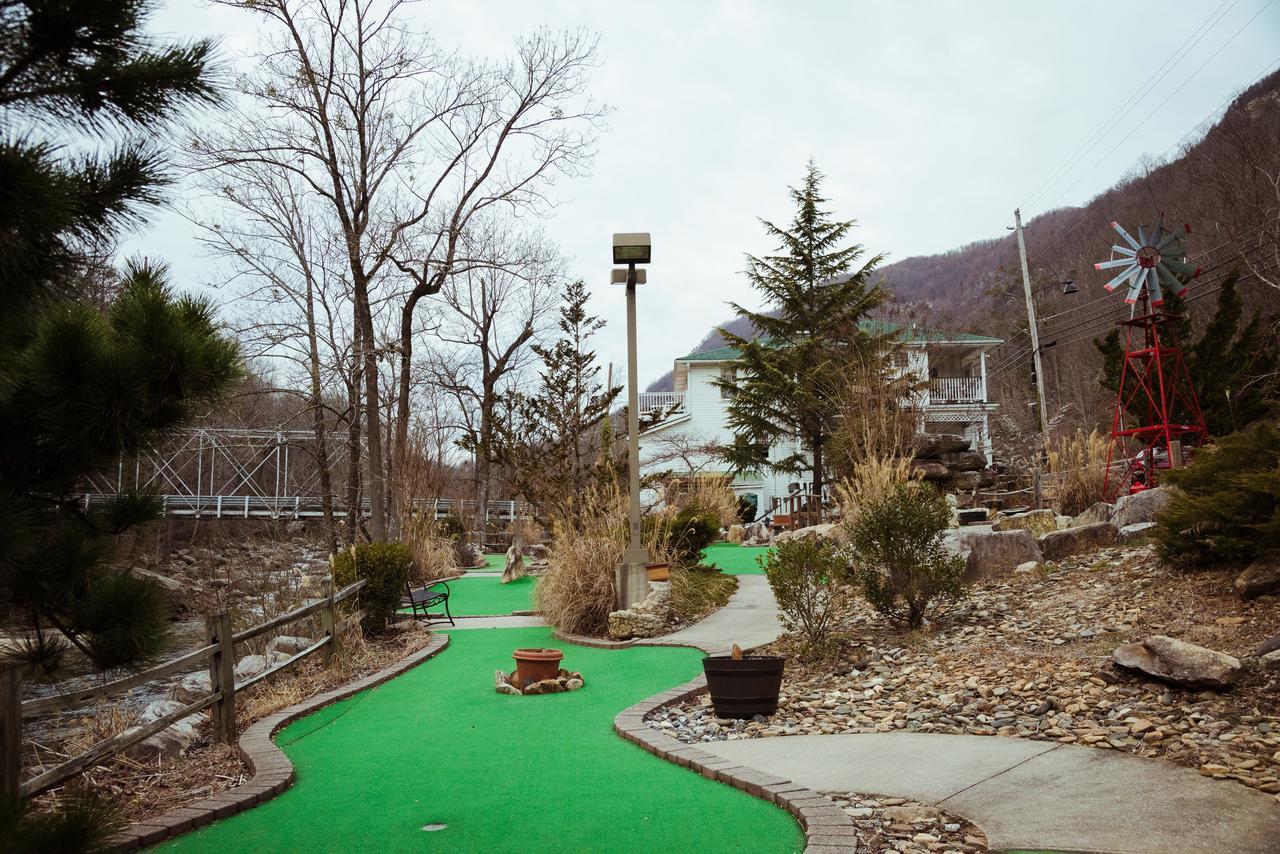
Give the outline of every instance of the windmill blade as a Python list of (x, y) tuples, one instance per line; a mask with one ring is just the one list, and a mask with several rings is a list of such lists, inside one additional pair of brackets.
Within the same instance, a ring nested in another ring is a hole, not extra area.
[(1188, 288), (1169, 269), (1163, 260), (1157, 266), (1161, 279), (1171, 292), (1182, 298), (1187, 292)]
[(1152, 305), (1157, 306), (1162, 305), (1164, 301), (1158, 280), (1159, 278), (1155, 268), (1151, 268), (1146, 271), (1147, 288), (1151, 298)]
[(1119, 244), (1113, 244), (1111, 248), (1113, 253), (1131, 257), (1136, 257), (1136, 251), (1130, 248), (1118, 245)]
[(1184, 262), (1175, 258), (1170, 257), (1168, 258), (1162, 258), (1160, 263), (1166, 267), (1178, 280), (1184, 282), (1193, 276), (1195, 269)]
[(1174, 248), (1180, 241), (1180, 236), (1171, 232), (1164, 237), (1161, 241), (1156, 244), (1156, 249), (1162, 253), (1168, 252), (1171, 254), (1179, 254)]
[(1144, 246), (1149, 245), (1145, 228), (1141, 223), (1138, 227), (1138, 239), (1140, 244)]
[(1108, 292), (1112, 292), (1124, 282), (1131, 277), (1137, 268), (1135, 265), (1124, 270), (1104, 286)]
[(1162, 219), (1157, 222), (1155, 230), (1150, 239), (1150, 245), (1157, 246), (1159, 245), (1165, 232)]
[(1126, 257), (1102, 262), (1095, 263), (1095, 270), (1100, 270), (1117, 268), (1123, 266), (1133, 265), (1135, 263), (1134, 259), (1130, 257)]
[(1126, 304), (1136, 304), (1142, 288), (1142, 277), (1140, 272), (1135, 275), (1125, 300)]
[(1111, 224), (1113, 228), (1135, 251), (1141, 248), (1141, 245), (1133, 239), (1123, 227), (1117, 222), (1112, 222)]

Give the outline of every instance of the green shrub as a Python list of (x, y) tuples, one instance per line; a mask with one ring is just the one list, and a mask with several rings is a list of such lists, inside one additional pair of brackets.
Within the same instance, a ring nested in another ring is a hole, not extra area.
[(942, 537), (950, 523), (950, 511), (944, 497), (935, 489), (923, 483), (898, 484), (885, 498), (864, 506), (849, 531), (854, 554), (855, 574), (869, 603), (892, 621), (916, 628), (922, 625), (931, 608), (936, 612), (939, 601), (957, 602), (966, 592), (962, 579), (964, 560), (943, 548)]
[(360, 604), (366, 613), (362, 623), (365, 632), (375, 634), (383, 631), (398, 609), (410, 577), (412, 558), (410, 548), (402, 542), (357, 544), (335, 554), (332, 561), (335, 585), (340, 589), (360, 579), (368, 579), (368, 583), (359, 593)]
[(846, 559), (839, 549), (829, 544), (819, 544), (813, 537), (781, 542), (773, 551), (758, 560), (764, 571), (778, 604), (780, 621), (787, 630), (801, 636), (807, 652), (823, 652), (843, 605), (841, 583), (847, 570)]
[(674, 517), (658, 516), (646, 517), (642, 524), (646, 541), (653, 539), (665, 542), (671, 551), (674, 562), (685, 567), (698, 565), (702, 551), (718, 537), (720, 528), (717, 515), (701, 508), (696, 502), (681, 509)]
[(1176, 487), (1171, 501), (1159, 518), (1155, 534), (1161, 554), (1168, 561), (1190, 566), (1202, 566), (1248, 562), (1266, 552), (1280, 548), (1280, 432), (1274, 418), (1217, 440), (1216, 447), (1201, 449), (1188, 467), (1163, 474), (1163, 481)]
[(750, 524), (754, 522), (758, 514), (758, 496), (754, 493), (747, 493), (739, 497), (737, 514), (740, 523), (744, 524)]

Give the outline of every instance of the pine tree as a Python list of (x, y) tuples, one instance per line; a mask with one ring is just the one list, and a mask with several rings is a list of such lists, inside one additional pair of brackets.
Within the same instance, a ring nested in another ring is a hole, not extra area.
[[(1184, 313), (1184, 302), (1175, 295), (1166, 296), (1165, 311), (1176, 319), (1168, 321), (1176, 338), (1183, 346), (1186, 365), (1211, 436), (1224, 436), (1241, 429), (1268, 414), (1272, 402), (1280, 390), (1277, 372), (1280, 367), (1280, 353), (1257, 311), (1242, 328), (1243, 303), (1238, 291), (1240, 273), (1236, 268), (1222, 282), (1214, 314), (1199, 337), (1195, 339), (1191, 325)], [(1117, 392), (1124, 355), (1124, 344), (1118, 328), (1093, 343), (1103, 357), (1102, 386), (1113, 392)]]
[(588, 294), (583, 281), (579, 280), (567, 283), (558, 321), (560, 336), (550, 347), (535, 344), (532, 348), (542, 362), (537, 390), (531, 395), (515, 393), (508, 402), (510, 416), (501, 437), (499, 458), (515, 470), (517, 490), (542, 511), (551, 508), (588, 486), (596, 478), (598, 468), (611, 466), (606, 449), (603, 465), (592, 444), (597, 435), (609, 442), (609, 433), (600, 431), (622, 386), (605, 388), (597, 381), (600, 371), (595, 352), (589, 349), (589, 341), (605, 322), (587, 313)]
[[(768, 235), (778, 240), (779, 254), (761, 257), (747, 256), (749, 282), (765, 297), (765, 309), (757, 313), (731, 302), (737, 316), (749, 319), (757, 337), (748, 338), (720, 329), (725, 341), (739, 352), (735, 375), (717, 380), (718, 386), (729, 392), (728, 422), (736, 441), (725, 450), (725, 459), (736, 471), (761, 470), (797, 474), (810, 471), (812, 493), (820, 496), (825, 479), (825, 448), (837, 425), (841, 396), (841, 379), (852, 354), (869, 354), (877, 342), (857, 325), (883, 298), (882, 291), (868, 280), (884, 256), (878, 254), (858, 266), (865, 249), (860, 244), (843, 245), (855, 221), (836, 221), (822, 206), (827, 200), (820, 193), (822, 175), (811, 161), (801, 187), (789, 189), (797, 211), (788, 229), (760, 220)], [(779, 459), (770, 458), (770, 447), (797, 438), (801, 447)]]
[[(168, 179), (161, 150), (141, 138), (159, 139), (167, 121), (188, 105), (211, 102), (215, 94), (208, 65), (211, 43), (161, 44), (140, 31), (149, 4), (135, 0), (27, 0), (0, 4), (0, 316), (0, 603), (27, 617), (35, 633), (25, 653), (51, 670), (65, 650), (61, 635), (101, 668), (130, 665), (158, 651), (166, 628), (165, 605), (154, 585), (104, 566), (114, 535), (155, 515), (159, 506), (152, 496), (127, 492), (111, 503), (85, 511), (76, 498), (88, 473), (108, 469), (180, 425), (229, 386), (241, 370), (237, 347), (220, 335), (211, 304), (171, 294), (162, 264), (130, 263), (107, 293), (94, 282), (103, 274), (97, 261), (126, 226), (142, 222), (142, 209), (157, 202)], [(84, 139), (82, 150), (68, 151), (53, 138)]]

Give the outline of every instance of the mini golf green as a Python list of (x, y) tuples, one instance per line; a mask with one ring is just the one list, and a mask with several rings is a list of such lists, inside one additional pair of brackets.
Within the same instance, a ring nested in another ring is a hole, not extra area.
[[(430, 661), (385, 684), (318, 711), (280, 731), (277, 740), (296, 766), (297, 780), (287, 792), (253, 809), (164, 844), (166, 849), (193, 852), (333, 852), (349, 850), (483, 852), (787, 852), (803, 850), (803, 831), (782, 809), (653, 756), (612, 733), (613, 716), (627, 706), (698, 674), (700, 652), (684, 649), (597, 650), (563, 644), (566, 665), (585, 674), (587, 687), (571, 693), (530, 697), (501, 696), (492, 689), (495, 669), (512, 669), (512, 649), (552, 644), (549, 628), (456, 630), (449, 647)], [(422, 829), (432, 823), (446, 826), (435, 833)]]
[(702, 562), (707, 565), (714, 565), (727, 574), (736, 575), (763, 574), (762, 570), (757, 563), (757, 558), (766, 554), (770, 551), (769, 547), (747, 547), (730, 543), (718, 543), (706, 547), (702, 554)]
[(499, 576), (465, 576), (457, 580), (448, 582), (450, 590), (449, 604), (451, 613), (456, 616), (506, 615), (519, 611), (527, 611), (536, 609), (532, 599), (537, 579), (531, 576), (522, 577), (504, 585)]

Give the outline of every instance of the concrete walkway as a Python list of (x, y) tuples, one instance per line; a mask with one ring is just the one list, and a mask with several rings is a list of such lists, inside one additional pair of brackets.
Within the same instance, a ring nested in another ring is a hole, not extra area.
[(707, 618), (693, 625), (669, 635), (637, 642), (637, 645), (659, 646), (672, 645), (697, 647), (711, 654), (727, 654), (735, 643), (745, 650), (772, 642), (783, 633), (775, 600), (765, 577), (760, 575), (738, 575), (738, 588), (726, 605)]
[(428, 627), (434, 631), (450, 631), (468, 629), (523, 628), (536, 627), (544, 627), (549, 624), (540, 616), (513, 615), (504, 616), (479, 616), (473, 617), (455, 616), (455, 626), (451, 626), (446, 622), (435, 621)]
[(703, 743), (699, 749), (821, 792), (853, 792), (904, 797), (938, 805), (970, 819), (983, 829), (993, 850), (1022, 849), (1159, 854), (1206, 851), (1257, 854), (1280, 851), (1280, 806), (1272, 797), (1232, 782), (1217, 782), (1171, 763), (1086, 747), (1002, 737), (903, 733), (796, 736)]

